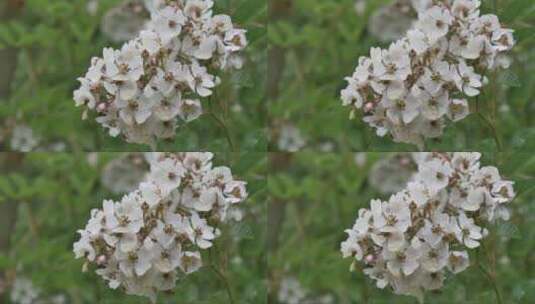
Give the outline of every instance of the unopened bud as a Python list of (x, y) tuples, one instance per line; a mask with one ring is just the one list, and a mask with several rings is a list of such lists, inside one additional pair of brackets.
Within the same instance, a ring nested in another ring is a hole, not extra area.
[(105, 255), (101, 255), (99, 256), (98, 256), (96, 261), (97, 265), (101, 266), (105, 265), (107, 261), (107, 257)]
[(371, 102), (369, 102), (365, 104), (364, 107), (364, 111), (367, 112), (371, 112), (374, 108), (374, 104)]
[(106, 111), (108, 106), (107, 103), (103, 102), (102, 102), (98, 104), (97, 107), (97, 111), (100, 112), (104, 112)]

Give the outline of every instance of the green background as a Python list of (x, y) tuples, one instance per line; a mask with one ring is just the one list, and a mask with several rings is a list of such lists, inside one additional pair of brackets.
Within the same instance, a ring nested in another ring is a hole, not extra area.
[[(47, 153), (36, 153), (23, 154), (0, 153), (0, 211), (17, 209), (14, 230), (6, 231), (5, 222), (0, 222), (1, 233), (9, 233), (10, 243), (8, 250), (0, 249), (0, 272), (13, 273), (18, 268), (17, 275), (31, 279), (35, 286), (43, 290), (43, 295), (63, 294), (67, 296), (67, 303), (149, 303), (148, 298), (125, 295), (121, 290), (111, 290), (92, 268), (86, 273), (82, 272), (83, 259), (76, 260), (72, 249), (73, 243), (80, 238), (76, 231), (84, 228), (90, 216), (90, 209), (101, 208), (104, 199), (120, 199), (121, 195), (113, 195), (102, 185), (101, 178), (102, 171), (107, 162), (121, 155), (120, 153), (99, 153), (97, 167), (92, 167), (87, 160), (89, 154)], [(266, 221), (266, 170), (267, 159), (262, 153), (217, 153), (214, 158), (214, 165), (224, 165), (230, 167), (236, 179), (247, 181), (248, 199), (242, 203), (245, 218), (240, 222), (231, 222), (222, 227), (222, 236), (216, 240), (211, 260), (207, 251), (202, 252), (204, 267), (179, 282), (173, 294), (160, 293), (157, 303), (230, 303), (225, 285), (228, 284), (236, 303), (262, 303), (266, 297), (266, 289), (264, 279), (267, 265), (264, 244)], [(227, 279), (219, 278), (209, 264), (213, 264)], [(0, 294), (0, 303), (9, 303), (9, 291), (3, 300)], [(6, 160), (12, 160), (7, 165)]]

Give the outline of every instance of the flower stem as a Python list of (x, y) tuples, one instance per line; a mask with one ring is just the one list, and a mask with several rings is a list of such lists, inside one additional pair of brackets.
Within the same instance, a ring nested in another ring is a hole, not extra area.
[(223, 283), (225, 287), (228, 296), (229, 302), (231, 304), (235, 304), (234, 299), (232, 293), (230, 284), (225, 276), (221, 271), (214, 263), (213, 259), (212, 248), (209, 249), (210, 266), (211, 268)]
[(478, 112), (478, 116), (486, 123), (487, 123), (490, 129), (495, 142), (497, 146), (498, 151), (503, 151), (503, 149), (497, 130), (495, 126), (490, 119), (480, 112)]
[[(477, 261), (477, 265), (480, 270), (487, 278), (491, 284), (496, 296), (496, 303), (499, 304), (503, 304), (501, 293), (498, 286), (495, 273), (494, 274), (490, 272), (480, 263), (480, 258), (479, 255)], [(482, 242), (481, 244), (481, 250), (482, 248), (485, 252), (486, 251), (484, 246)], [(478, 250), (478, 254), (482, 251)], [(490, 260), (490, 258), (487, 259)]]
[(209, 113), (220, 126), (224, 131), (228, 143), (231, 149), (231, 151), (236, 151), (231, 135), (229, 130), (222, 120), (216, 115), (212, 112)]
[(488, 279), (492, 286), (496, 295), (496, 302), (499, 304), (503, 304), (502, 297), (501, 299), (501, 294), (497, 285), (496, 281), (490, 273), (479, 263), (478, 262), (478, 267), (482, 272)]

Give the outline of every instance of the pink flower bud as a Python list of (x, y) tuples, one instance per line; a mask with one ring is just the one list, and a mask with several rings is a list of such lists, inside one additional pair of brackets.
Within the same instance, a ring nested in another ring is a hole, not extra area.
[(374, 108), (375, 107), (373, 103), (371, 102), (369, 102), (365, 104), (364, 107), (364, 111), (367, 112), (371, 112)]
[(105, 255), (102, 255), (98, 256), (96, 261), (97, 265), (101, 266), (105, 264), (106, 264), (107, 260), (107, 257)]
[(105, 112), (107, 109), (107, 104), (104, 102), (102, 102), (98, 104), (97, 109), (98, 112)]

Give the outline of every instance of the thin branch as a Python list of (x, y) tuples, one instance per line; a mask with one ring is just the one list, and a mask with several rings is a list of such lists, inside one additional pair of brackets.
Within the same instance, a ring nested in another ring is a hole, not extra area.
[(481, 264), (482, 263), (477, 262), (478, 267), (487, 278), (491, 284), (493, 288), (496, 295), (496, 299), (498, 304), (503, 304), (502, 297), (501, 299), (501, 294), (495, 280), (488, 270), (485, 269)]
[[(476, 261), (477, 265), (480, 270), (487, 278), (491, 284), (496, 296), (496, 300), (497, 304), (503, 304), (501, 293), (498, 286), (496, 279), (496, 276), (491, 273), (481, 264), (479, 255), (478, 254), (478, 258)], [(488, 256), (488, 254), (484, 248), (483, 243), (481, 243), (481, 249), (483, 249), (484, 250), (486, 255)], [(478, 253), (482, 252), (478, 249)]]
[(487, 123), (491, 130), (493, 137), (498, 149), (498, 151), (502, 151), (502, 144), (500, 139), (496, 128), (492, 122), (484, 115), (480, 112), (477, 112), (478, 116), (486, 123)]
[(218, 276), (225, 286), (226, 291), (229, 299), (229, 304), (235, 304), (230, 284), (225, 276), (218, 268), (214, 263), (213, 258), (212, 252), (212, 248), (210, 248), (209, 251), (210, 267), (216, 274)]
[(26, 203), (27, 212), (28, 220), (28, 224), (31, 232), (35, 240), (39, 239), (39, 225), (37, 220), (33, 213), (30, 203)]
[(216, 115), (211, 111), (209, 113), (220, 126), (224, 131), (228, 143), (229, 143), (231, 150), (231, 151), (235, 152), (236, 151), (234, 143), (232, 139), (232, 137), (229, 130), (223, 121)]

